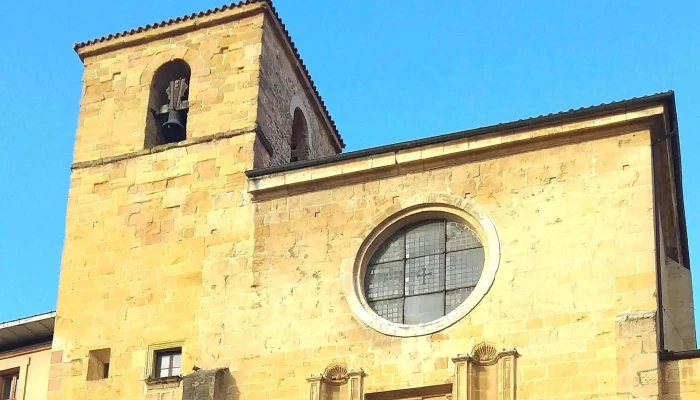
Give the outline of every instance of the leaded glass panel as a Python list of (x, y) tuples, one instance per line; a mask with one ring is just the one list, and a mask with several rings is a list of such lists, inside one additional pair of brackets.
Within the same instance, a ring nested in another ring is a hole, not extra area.
[(375, 252), (370, 260), (370, 264), (376, 264), (398, 260), (403, 260), (405, 256), (405, 236), (403, 232), (399, 231), (384, 242)]
[(365, 273), (365, 294), (371, 308), (381, 317), (394, 323), (419, 324), (436, 320), (457, 308), (472, 293), (481, 275), (485, 259), (484, 250), (481, 242), (473, 231), (465, 225), (456, 222), (441, 220), (429, 220), (410, 225), (397, 232), (379, 246), (371, 258)]
[(371, 302), (369, 303), (371, 308), (381, 317), (389, 321), (396, 323), (403, 323), (404, 303), (403, 297), (398, 299), (386, 300)]
[(370, 266), (367, 271), (366, 284), (366, 295), (369, 300), (376, 300), (399, 297), (403, 296), (404, 274), (404, 261), (396, 261)]
[(446, 249), (448, 252), (453, 251), (482, 247), (482, 244), (473, 231), (464, 225), (456, 222), (450, 221), (446, 223)]
[(406, 229), (406, 258), (412, 258), (441, 253), (445, 251), (445, 221), (427, 221), (415, 224)]
[(439, 254), (422, 257), (414, 258), (406, 260), (406, 266), (405, 293), (407, 296), (419, 294), (431, 293), (444, 290), (445, 279), (444, 276), (444, 254)]
[(474, 249), (464, 250), (455, 252), (447, 253), (446, 264), (446, 290), (475, 286), (480, 278), (484, 262), (484, 252), (483, 248), (478, 248)]
[(473, 290), (473, 287), (467, 288), (462, 288), (446, 292), (445, 303), (445, 312), (446, 314), (452, 311), (456, 308), (463, 303)]
[(438, 292), (440, 293), (435, 293), (417, 296), (405, 297), (404, 322), (406, 324), (419, 324), (433, 321), (445, 315), (444, 307), (445, 307), (445, 292)]

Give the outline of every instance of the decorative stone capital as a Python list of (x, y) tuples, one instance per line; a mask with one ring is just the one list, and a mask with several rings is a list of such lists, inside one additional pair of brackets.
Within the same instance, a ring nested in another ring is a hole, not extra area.
[(455, 364), (455, 373), (452, 396), (453, 400), (476, 400), (484, 398), (492, 398), (502, 400), (515, 400), (515, 361), (518, 354), (516, 350), (504, 350), (499, 352), (492, 343), (483, 342), (474, 347), (471, 354), (460, 355), (452, 359)]
[(347, 367), (343, 364), (331, 364), (326, 368), (322, 374), (313, 375), (306, 379), (310, 384), (309, 400), (328, 400), (337, 398), (341, 400), (364, 400), (363, 383), (364, 371), (360, 370), (349, 371)]

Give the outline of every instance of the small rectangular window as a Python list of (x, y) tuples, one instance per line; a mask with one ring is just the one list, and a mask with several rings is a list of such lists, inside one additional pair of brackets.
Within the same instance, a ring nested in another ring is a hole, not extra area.
[(99, 380), (109, 378), (109, 369), (111, 353), (111, 349), (100, 349), (98, 350), (93, 350), (89, 352), (87, 380)]
[(16, 399), (17, 387), (19, 379), (19, 370), (14, 370), (12, 371), (7, 371), (0, 373), (0, 392), (2, 395), (1, 400), (12, 400)]
[(154, 376), (157, 378), (163, 378), (180, 376), (181, 372), (181, 364), (182, 348), (173, 348), (169, 349), (156, 351), (155, 356), (155, 367)]

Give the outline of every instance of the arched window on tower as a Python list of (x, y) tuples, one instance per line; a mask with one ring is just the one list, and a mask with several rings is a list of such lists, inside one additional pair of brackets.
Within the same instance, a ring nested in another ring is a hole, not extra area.
[(292, 162), (304, 160), (308, 159), (309, 154), (308, 135), (308, 127), (306, 119), (302, 111), (296, 107), (293, 117), (291, 143), (291, 156), (290, 161)]
[(155, 73), (152, 81), (149, 102), (149, 110), (147, 118), (144, 147), (149, 148), (163, 144), (179, 142), (186, 139), (186, 128), (189, 105), (188, 101), (191, 70), (188, 64), (180, 58), (163, 64)]

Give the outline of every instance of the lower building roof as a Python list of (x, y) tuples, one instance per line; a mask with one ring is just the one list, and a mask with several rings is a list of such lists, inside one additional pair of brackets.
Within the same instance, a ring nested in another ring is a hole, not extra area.
[(51, 312), (42, 314), (0, 323), (0, 352), (4, 352), (51, 341), (53, 337), (56, 312)]

